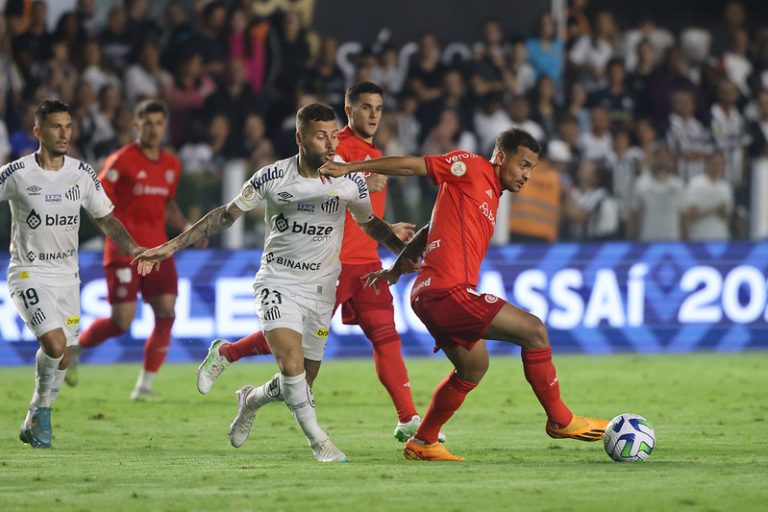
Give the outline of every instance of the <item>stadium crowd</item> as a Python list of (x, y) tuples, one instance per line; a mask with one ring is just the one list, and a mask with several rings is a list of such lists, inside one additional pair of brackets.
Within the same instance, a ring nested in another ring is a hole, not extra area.
[[(546, 147), (545, 155), (523, 192), (510, 198), (500, 211), (496, 241), (613, 240), (723, 240), (748, 238), (753, 161), (768, 156), (768, 27), (753, 26), (743, 2), (729, 0), (713, 26), (670, 32), (657, 19), (645, 18), (633, 26), (620, 27), (610, 10), (589, 15), (588, 0), (571, 0), (563, 30), (558, 30), (554, 17), (545, 11), (528, 34), (506, 34), (500, 21), (487, 20), (478, 29), (478, 40), (467, 55), (443, 52), (445, 42), (430, 33), (421, 34), (411, 52), (383, 41), (372, 42), (354, 57), (354, 66), (341, 65), (339, 47), (345, 42), (311, 31), (300, 11), (259, 12), (251, 0), (197, 2), (132, 0), (113, 2), (101, 23), (96, 0), (78, 0), (76, 10), (63, 13), (52, 30), (47, 24), (49, 1), (7, 0), (0, 24), (0, 164), (36, 150), (37, 142), (32, 135), (35, 108), (44, 98), (58, 97), (72, 106), (76, 123), (70, 153), (100, 169), (106, 156), (133, 139), (132, 110), (139, 100), (156, 97), (168, 103), (171, 114), (167, 146), (180, 157), (183, 170), (177, 198), (181, 208), (193, 221), (222, 201), (222, 181), (230, 162), (243, 160), (249, 172), (295, 152), (294, 125), (296, 109), (318, 100), (333, 106), (342, 125), (344, 91), (350, 84), (368, 79), (385, 88), (385, 113), (375, 141), (385, 155), (443, 153), (459, 149), (489, 156), (495, 135), (511, 126), (526, 129)], [(434, 188), (418, 177), (391, 178), (388, 219), (426, 223), (434, 201)], [(9, 239), (8, 222), (2, 222), (2, 240)], [(247, 243), (257, 245), (263, 237), (254, 234)], [(163, 18), (150, 15), (162, 3)], [(260, 212), (248, 219), (251, 224), (259, 223)], [(97, 234), (86, 229), (83, 238)]]

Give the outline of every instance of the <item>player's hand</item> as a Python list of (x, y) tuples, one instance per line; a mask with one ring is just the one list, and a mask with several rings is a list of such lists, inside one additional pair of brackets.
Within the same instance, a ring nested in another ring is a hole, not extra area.
[(364, 288), (373, 288), (377, 296), (379, 294), (378, 281), (381, 280), (387, 281), (388, 285), (396, 284), (401, 274), (395, 270), (390, 268), (391, 269), (383, 269), (367, 274), (361, 278), (365, 280)]
[(148, 274), (153, 270), (159, 269), (160, 261), (164, 260), (172, 256), (174, 251), (164, 244), (151, 249), (149, 249), (136, 256), (131, 263), (137, 265), (137, 271), (139, 275), (144, 276)]
[(332, 178), (345, 176), (348, 172), (347, 169), (348, 165), (343, 163), (332, 161), (327, 161), (318, 169), (319, 177), (323, 183), (329, 183)]
[(412, 260), (408, 258), (404, 258), (400, 260), (400, 267), (399, 272), (401, 275), (416, 272), (422, 268), (422, 264), (416, 261)]
[(195, 249), (204, 249), (208, 247), (209, 243), (209, 239), (207, 238), (203, 238), (194, 244)]
[(415, 229), (416, 225), (409, 223), (400, 222), (389, 225), (395, 235), (402, 241), (407, 243), (415, 234)]
[(365, 177), (368, 188), (370, 193), (382, 191), (386, 185), (387, 181), (387, 176), (373, 173)]

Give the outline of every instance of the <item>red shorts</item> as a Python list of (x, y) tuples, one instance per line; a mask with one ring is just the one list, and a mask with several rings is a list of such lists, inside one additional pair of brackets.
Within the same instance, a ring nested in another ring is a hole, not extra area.
[(388, 286), (378, 283), (379, 294), (372, 288), (364, 288), (365, 281), (361, 279), (364, 275), (382, 269), (380, 262), (367, 264), (342, 264), (342, 269), (339, 276), (336, 297), (336, 305), (334, 309), (341, 304), (342, 310), (342, 320), (344, 324), (351, 325), (359, 324), (358, 315), (359, 311), (385, 310), (392, 311), (393, 323), (394, 319), (393, 299)]
[(128, 263), (109, 264), (105, 267), (105, 271), (108, 289), (108, 300), (110, 304), (115, 304), (136, 301), (139, 289), (143, 297), (147, 298), (167, 294), (178, 295), (178, 277), (173, 257), (161, 262), (160, 269), (145, 276), (138, 275), (136, 266)]
[(444, 346), (459, 345), (469, 350), (482, 338), (488, 327), (499, 311), (507, 303), (503, 299), (490, 294), (484, 294), (461, 285), (448, 290), (423, 291), (412, 299), (412, 309), (427, 328), (436, 342), (435, 351)]

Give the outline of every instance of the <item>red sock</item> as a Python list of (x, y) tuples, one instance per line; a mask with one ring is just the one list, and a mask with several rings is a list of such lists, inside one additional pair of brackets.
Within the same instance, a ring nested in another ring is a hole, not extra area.
[(559, 385), (555, 368), (552, 362), (552, 351), (550, 347), (544, 349), (522, 349), (522, 358), (525, 376), (547, 414), (549, 420), (561, 426), (567, 426), (571, 421), (574, 415), (563, 402), (560, 397)]
[(453, 370), (438, 386), (435, 391), (426, 413), (414, 437), (428, 444), (437, 442), (439, 430), (453, 415), (463, 402), (467, 394), (476, 387), (478, 383), (473, 383), (460, 379)]
[(98, 318), (90, 325), (88, 329), (79, 336), (79, 345), (84, 348), (90, 348), (98, 345), (109, 338), (121, 335), (125, 332), (113, 322), (111, 318)]
[(143, 367), (145, 371), (153, 372), (157, 372), (164, 362), (166, 358), (170, 343), (172, 327), (175, 319), (174, 317), (155, 318), (155, 326), (151, 334), (147, 339), (144, 346), (144, 363)]
[(233, 343), (225, 344), (219, 348), (219, 354), (223, 356), (230, 362), (234, 362), (246, 356), (255, 355), (271, 354), (271, 350), (262, 331), (259, 331), (240, 339)]
[(400, 337), (398, 336), (395, 341), (379, 344), (373, 342), (374, 362), (378, 378), (389, 394), (398, 414), (399, 421), (404, 422), (410, 421), (413, 416), (417, 414), (415, 406), (413, 402), (407, 369), (403, 360)]

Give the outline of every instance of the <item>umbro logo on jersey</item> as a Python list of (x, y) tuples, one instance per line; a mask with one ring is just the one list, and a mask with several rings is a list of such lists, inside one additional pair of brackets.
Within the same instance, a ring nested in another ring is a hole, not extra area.
[(287, 192), (281, 192), (276, 195), (280, 198), (277, 200), (285, 202), (289, 202), (292, 197), (293, 199), (293, 195)]
[(29, 193), (30, 196), (35, 196), (40, 195), (40, 191), (43, 189), (41, 187), (34, 185), (32, 186), (26, 188), (26, 189)]
[(80, 198), (80, 192), (79, 185), (76, 184), (65, 193), (65, 197), (70, 200), (73, 201), (78, 201)]
[(146, 171), (142, 169), (137, 174), (137, 179), (144, 179), (148, 176), (147, 175)]
[(36, 229), (38, 227), (42, 224), (42, 220), (39, 214), (33, 209), (29, 214), (26, 220), (27, 225), (32, 229)]
[(275, 227), (281, 232), (288, 230), (289, 226), (287, 219), (286, 219), (282, 213), (275, 219)]
[(321, 204), (321, 209), (326, 213), (336, 213), (339, 209), (339, 196), (333, 196), (328, 199)]
[(493, 199), (493, 193), (492, 189), (489, 189), (485, 191), (486, 195), (491, 199)]

